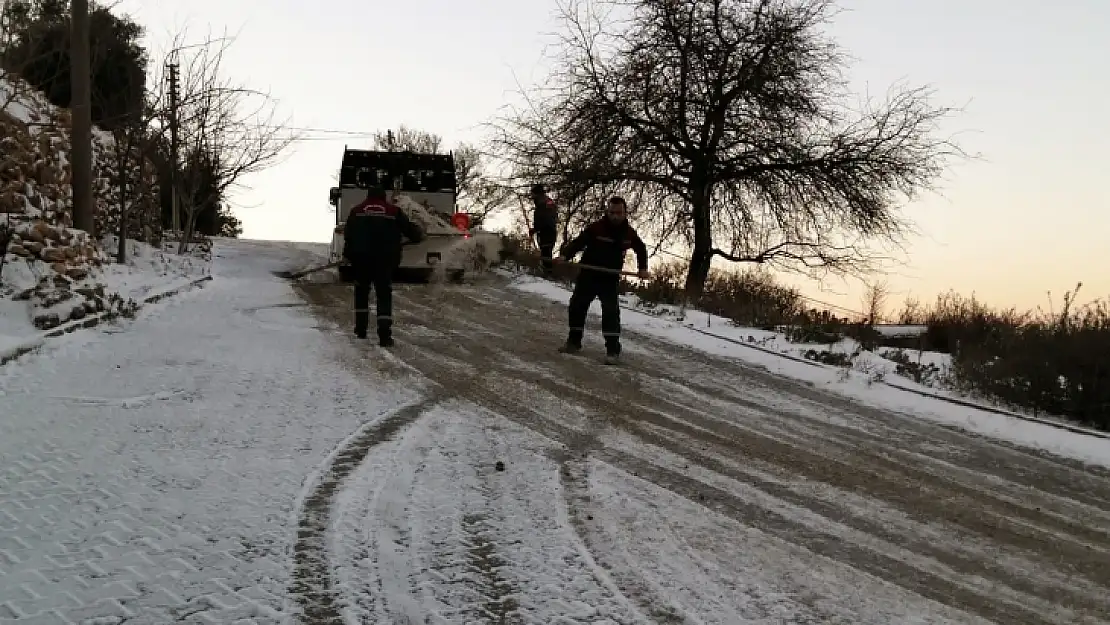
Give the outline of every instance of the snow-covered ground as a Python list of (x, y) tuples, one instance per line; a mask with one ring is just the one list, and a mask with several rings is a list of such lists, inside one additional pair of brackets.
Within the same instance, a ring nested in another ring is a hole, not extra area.
[[(175, 254), (175, 243), (165, 242), (161, 249), (135, 241), (128, 241), (128, 255), (126, 264), (104, 263), (90, 277), (76, 283), (70, 288), (75, 289), (102, 287), (104, 297), (118, 296), (122, 300), (139, 301), (155, 293), (179, 287), (208, 274), (211, 263), (192, 251), (183, 255)], [(33, 320), (35, 316), (49, 310), (36, 305), (38, 302), (16, 299), (18, 293), (37, 287), (43, 279), (52, 278), (56, 272), (47, 264), (12, 256), (4, 265), (0, 277), (0, 355), (16, 348), (36, 341), (43, 331), (35, 327)], [(105, 253), (115, 254), (115, 237), (107, 237), (103, 243)], [(73, 306), (70, 299), (55, 305), (58, 307)]]
[(269, 274), (311, 255), (296, 246), (222, 241), (217, 245), (213, 280), (204, 287), (150, 306), (131, 321), (67, 335), (0, 370), (0, 622), (53, 623), (194, 623), (281, 622), (289, 583), (287, 558), (294, 535), (290, 528), (303, 484), (332, 448), (364, 422), (408, 399), (406, 392), (375, 383), (374, 371), (359, 372), (343, 367), (336, 345), (324, 339), (288, 284)]
[[(1105, 474), (882, 411), (866, 409), (696, 351), (714, 352), (714, 343), (681, 348), (650, 338), (626, 337), (627, 367), (611, 368), (553, 351), (565, 329), (557, 306), (494, 283), (396, 287), (397, 347), (391, 352), (351, 339), (350, 287), (307, 282), (296, 289), (270, 272), (319, 264), (326, 245), (220, 240), (213, 249), (212, 282), (140, 310), (136, 319), (63, 336), (0, 371), (0, 623), (441, 623), (612, 624), (1108, 622), (1097, 612), (1110, 607), (1105, 557), (1110, 551), (1110, 491)], [(630, 325), (649, 334), (659, 318), (627, 316)]]
[[(790, 343), (782, 333), (734, 325), (727, 319), (688, 309), (683, 316), (678, 310), (662, 306), (650, 309), (638, 308), (634, 297), (625, 297), (628, 308), (622, 314), (622, 322), (626, 327), (716, 355), (739, 359), (787, 377), (811, 383), (880, 408), (903, 412), (1018, 444), (1110, 467), (1110, 443), (1105, 433), (1068, 426), (1091, 434), (1062, 430), (1052, 425), (944, 401), (936, 397), (960, 399), (955, 393), (896, 375), (897, 363), (872, 352), (860, 352), (854, 340), (844, 339), (832, 345)], [(526, 275), (513, 275), (512, 288), (563, 303), (569, 302), (570, 292), (560, 284)], [(826, 366), (805, 358), (802, 354), (808, 350), (827, 351), (854, 356), (851, 367)], [(949, 357), (943, 354), (912, 351), (913, 360), (932, 364), (943, 370), (948, 365)], [(600, 314), (600, 304), (595, 300), (590, 311)]]

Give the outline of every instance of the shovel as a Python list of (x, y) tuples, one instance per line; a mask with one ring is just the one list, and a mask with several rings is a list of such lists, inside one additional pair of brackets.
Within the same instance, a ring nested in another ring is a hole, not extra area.
[(639, 276), (638, 272), (633, 271), (619, 270), (569, 261), (561, 261), (556, 258), (554, 261), (555, 263), (573, 266), (583, 269), (612, 274), (630, 277), (637, 277)]
[(278, 277), (291, 280), (295, 280), (310, 274), (332, 268), (341, 264), (337, 261), (324, 265), (303, 270), (294, 272), (286, 270), (284, 271), (274, 271), (273, 274)]

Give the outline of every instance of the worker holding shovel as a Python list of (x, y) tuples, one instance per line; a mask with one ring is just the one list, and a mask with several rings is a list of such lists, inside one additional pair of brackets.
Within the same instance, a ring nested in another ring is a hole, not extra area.
[(583, 233), (563, 247), (558, 262), (568, 262), (579, 253), (583, 253), (580, 271), (568, 307), (569, 331), (566, 343), (559, 351), (567, 354), (581, 351), (587, 313), (595, 297), (600, 300), (602, 311), (602, 331), (606, 347), (606, 364), (618, 364), (621, 350), (620, 333), (619, 283), (626, 254), (629, 249), (635, 251), (639, 278), (648, 278), (648, 252), (646, 246), (627, 220), (627, 204), (622, 197), (613, 197), (608, 201), (606, 216), (588, 226)]

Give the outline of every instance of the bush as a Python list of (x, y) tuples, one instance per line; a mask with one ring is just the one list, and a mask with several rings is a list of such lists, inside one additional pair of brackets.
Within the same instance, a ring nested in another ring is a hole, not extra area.
[(803, 358), (824, 364), (839, 367), (849, 367), (852, 363), (852, 354), (841, 352), (836, 352), (825, 350), (815, 350), (811, 349), (803, 352)]
[(787, 341), (794, 343), (817, 344), (835, 344), (844, 338), (843, 326), (839, 324), (821, 323), (804, 323), (800, 325), (789, 326), (782, 329)]
[(797, 290), (779, 284), (769, 272), (754, 270), (739, 272), (712, 271), (707, 279), (702, 297), (697, 302), (686, 302), (684, 288), (686, 273), (686, 264), (677, 262), (664, 265), (654, 269), (650, 281), (626, 282), (626, 289), (634, 293), (641, 299), (659, 304), (686, 305), (701, 311), (726, 318), (739, 325), (769, 328), (792, 323), (802, 318), (805, 310), (803, 298)]
[(1066, 298), (1062, 313), (993, 313), (982, 307), (965, 307), (966, 318), (949, 313), (938, 327), (952, 347), (954, 383), (963, 390), (980, 394), (1013, 406), (1064, 417), (1103, 429), (1110, 429), (1110, 309), (1104, 301), (1098, 301), (1073, 309), (1075, 291)]
[(923, 363), (912, 360), (908, 353), (902, 349), (897, 349), (884, 352), (883, 357), (897, 364), (895, 371), (897, 375), (910, 379), (922, 385), (933, 386), (942, 381), (943, 372), (937, 365), (930, 363)]

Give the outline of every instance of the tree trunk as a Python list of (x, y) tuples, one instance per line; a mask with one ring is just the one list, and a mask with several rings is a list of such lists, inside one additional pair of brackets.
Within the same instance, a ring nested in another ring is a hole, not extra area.
[(685, 284), (685, 290), (689, 303), (696, 303), (703, 293), (710, 269), (712, 258), (712, 224), (710, 216), (710, 208), (712, 193), (711, 185), (701, 185), (701, 190), (694, 193), (693, 201), (691, 207), (693, 216), (694, 244)]
[(185, 254), (194, 232), (199, 210), (200, 209), (191, 203), (187, 205), (186, 216), (186, 221), (179, 245), (178, 252), (179, 256)]
[(127, 263), (126, 242), (128, 219), (128, 200), (127, 195), (128, 191), (127, 180), (127, 153), (130, 148), (130, 137), (128, 137), (121, 152), (119, 148), (119, 143), (124, 140), (123, 133), (117, 133), (116, 138), (117, 153), (119, 157), (117, 161), (117, 168), (119, 196), (119, 219), (118, 228), (117, 263), (122, 264)]

